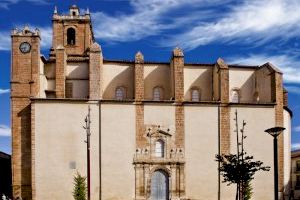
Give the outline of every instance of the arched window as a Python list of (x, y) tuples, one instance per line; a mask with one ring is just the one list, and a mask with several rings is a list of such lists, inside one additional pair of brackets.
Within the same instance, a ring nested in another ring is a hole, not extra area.
[(194, 89), (191, 90), (191, 101), (196, 101), (194, 102), (200, 101), (200, 94), (199, 90), (194, 88)]
[(231, 102), (235, 103), (239, 103), (239, 99), (240, 101), (239, 96), (239, 90), (237, 89), (233, 89), (231, 92)]
[(160, 101), (162, 98), (162, 88), (158, 87), (155, 87), (153, 90), (153, 100), (156, 101)]
[(75, 45), (76, 37), (76, 32), (74, 28), (68, 28), (67, 31), (67, 44), (70, 45)]
[(164, 146), (164, 141), (160, 140), (157, 140), (155, 144), (155, 157), (159, 157), (160, 158), (164, 157), (164, 148), (165, 144)]
[(125, 88), (123, 87), (117, 87), (115, 91), (115, 99), (117, 100), (121, 100), (125, 99)]

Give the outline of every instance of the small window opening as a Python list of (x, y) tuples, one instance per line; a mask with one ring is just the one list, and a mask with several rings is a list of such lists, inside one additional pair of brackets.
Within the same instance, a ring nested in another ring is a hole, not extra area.
[(159, 101), (162, 99), (162, 95), (161, 92), (162, 94), (162, 89), (159, 87), (155, 87), (153, 91), (153, 100), (155, 101)]
[(198, 89), (192, 89), (191, 96), (191, 100), (195, 102), (200, 101), (200, 93)]
[(163, 141), (159, 139), (159, 140), (156, 141), (155, 146), (155, 157), (160, 157), (160, 158), (164, 157), (164, 143)]
[(75, 39), (76, 33), (74, 28), (69, 28), (67, 31), (67, 44), (70, 45), (75, 45)]
[(234, 89), (233, 91), (232, 89), (231, 96), (231, 102), (235, 103), (239, 103), (239, 93), (238, 89)]
[(115, 93), (115, 99), (117, 100), (121, 100), (125, 99), (125, 88), (123, 87), (117, 87)]
[(72, 15), (75, 16), (76, 14), (75, 10), (74, 12), (73, 10)]

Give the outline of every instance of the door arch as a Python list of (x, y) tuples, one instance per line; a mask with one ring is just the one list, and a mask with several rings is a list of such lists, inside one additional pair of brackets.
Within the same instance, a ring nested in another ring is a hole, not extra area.
[(151, 188), (150, 193), (151, 191), (150, 200), (168, 200), (169, 198), (169, 177), (167, 173), (162, 170), (157, 170), (152, 174), (151, 181)]

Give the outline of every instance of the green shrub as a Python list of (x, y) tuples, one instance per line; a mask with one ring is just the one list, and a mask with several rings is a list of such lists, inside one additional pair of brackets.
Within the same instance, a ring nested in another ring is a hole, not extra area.
[(75, 200), (86, 200), (87, 193), (86, 178), (86, 177), (81, 176), (78, 172), (77, 173), (74, 177), (74, 183), (73, 196)]

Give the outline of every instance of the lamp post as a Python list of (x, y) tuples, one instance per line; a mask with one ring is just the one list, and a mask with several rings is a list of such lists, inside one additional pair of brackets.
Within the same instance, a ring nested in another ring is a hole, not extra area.
[(264, 131), (268, 133), (275, 139), (273, 139), (274, 155), (274, 200), (278, 200), (278, 151), (277, 142), (277, 138), (284, 129), (285, 131), (285, 128), (283, 127), (275, 127), (267, 129)]
[(90, 200), (90, 187), (91, 189), (90, 184), (90, 135), (91, 137), (90, 126), (91, 122), (90, 115), (90, 105), (88, 108), (88, 114), (85, 119), (85, 126), (82, 127), (86, 130), (86, 136), (87, 138), (85, 142), (86, 142), (87, 146), (87, 186), (88, 200)]

